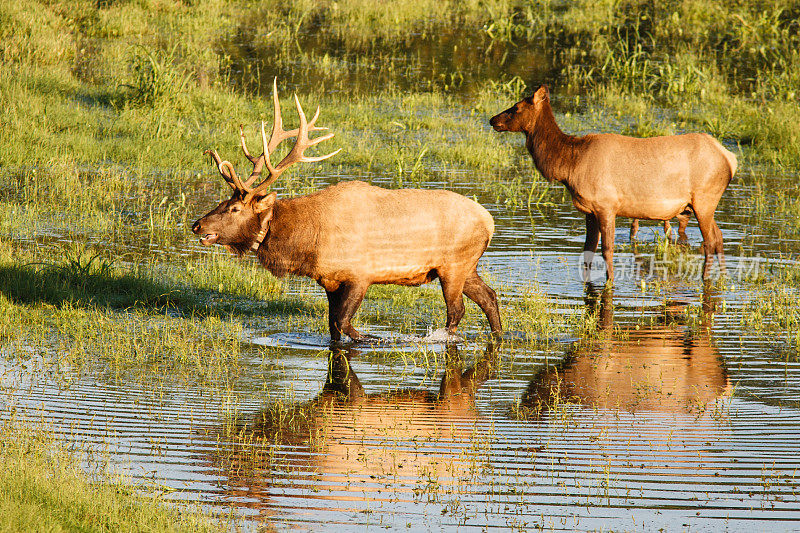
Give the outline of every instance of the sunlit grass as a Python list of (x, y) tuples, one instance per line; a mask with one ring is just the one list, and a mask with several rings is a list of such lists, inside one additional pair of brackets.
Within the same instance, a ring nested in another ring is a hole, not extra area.
[(7, 532), (72, 531), (93, 532), (116, 531), (191, 532), (220, 531), (223, 525), (194, 508), (174, 509), (158, 497), (141, 495), (133, 488), (122, 483), (100, 484), (93, 482), (80, 467), (80, 455), (69, 451), (65, 445), (43, 430), (7, 420), (0, 426), (0, 459), (4, 467), (0, 479), (0, 531)]

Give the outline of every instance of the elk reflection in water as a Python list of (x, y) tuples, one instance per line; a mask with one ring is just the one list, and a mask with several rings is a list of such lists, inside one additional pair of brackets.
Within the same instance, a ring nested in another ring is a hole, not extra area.
[[(367, 394), (350, 362), (359, 354), (355, 349), (334, 349), (330, 353), (327, 377), (321, 392), (311, 401), (290, 404), (275, 402), (255, 414), (251, 422), (237, 425), (229, 442), (211, 461), (228, 477), (230, 487), (239, 487), (239, 496), (264, 500), (270, 497), (275, 487), (291, 485), (296, 489), (310, 489), (313, 497), (344, 500), (363, 499), (364, 484), (386, 484), (392, 491), (410, 494), (417, 491), (421, 480), (436, 484), (472, 478), (482, 465), (476, 444), (482, 436), (476, 426), (478, 414), (475, 408), (476, 391), (494, 374), (499, 356), (499, 342), (491, 341), (472, 366), (464, 370), (462, 358), (455, 344), (448, 345), (445, 354), (445, 367), (437, 392), (420, 389), (405, 389)], [(386, 495), (368, 498), (372, 500), (390, 497)]]
[[(730, 393), (731, 387), (724, 363), (710, 338), (710, 324), (713, 314), (713, 301), (709, 292), (704, 293), (703, 306), (704, 319), (698, 332), (688, 327), (662, 324), (621, 328), (614, 328), (612, 289), (608, 288), (599, 293), (588, 284), (586, 303), (597, 315), (601, 338), (585, 347), (580, 346), (565, 357), (558, 365), (545, 368), (538, 372), (522, 396), (519, 410), (526, 415), (540, 415), (556, 404), (570, 403), (604, 409), (614, 409), (636, 412), (692, 413), (705, 408)], [(666, 316), (675, 320), (685, 315), (686, 304), (668, 304)]]

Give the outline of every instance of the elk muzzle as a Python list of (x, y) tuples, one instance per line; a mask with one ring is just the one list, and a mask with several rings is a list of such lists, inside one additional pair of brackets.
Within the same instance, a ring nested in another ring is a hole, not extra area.
[(199, 219), (193, 224), (192, 229), (193, 233), (200, 236), (199, 243), (205, 246), (209, 246), (215, 244), (219, 237), (218, 233), (212, 233), (204, 231), (202, 221), (203, 223), (203, 219)]
[(508, 127), (506, 122), (508, 113), (507, 112), (503, 112), (491, 118), (489, 122), (494, 129), (494, 130), (499, 132), (508, 131)]

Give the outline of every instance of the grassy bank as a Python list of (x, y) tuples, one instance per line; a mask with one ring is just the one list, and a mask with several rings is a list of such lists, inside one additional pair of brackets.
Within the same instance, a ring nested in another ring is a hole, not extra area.
[(99, 484), (92, 482), (79, 466), (79, 458), (68, 452), (42, 429), (36, 430), (8, 420), (0, 426), (0, 461), (3, 465), (3, 473), (0, 477), (0, 531), (7, 532), (81, 531), (86, 532), (128, 531), (177, 532), (193, 532), (220, 531), (220, 524), (196, 510), (179, 510), (169, 507), (157, 497), (144, 497), (122, 484)]
[[(73, 1), (23, 2), (0, 8), (3, 27), (0, 102), (3, 208), (14, 210), (19, 232), (57, 213), (67, 226), (88, 225), (95, 232), (132, 222), (159, 217), (157, 239), (184, 227), (194, 191), (223, 189), (202, 150), (213, 147), (241, 168), (247, 168), (237, 144), (238, 123), (244, 123), (254, 146), (258, 119), (271, 120), (269, 93), (272, 77), (278, 75), (287, 124), (297, 120), (288, 97), (296, 89), (307, 108), (322, 105), (321, 123), (336, 133), (327, 148), (344, 148), (337, 157), (311, 168), (290, 171), (284, 183), (287, 193), (315, 188), (314, 173), (341, 175), (402, 186), (430, 180), (458, 183), (467, 170), (475, 184), (513, 207), (546, 194), (517, 138), (490, 133), (486, 120), (542, 81), (552, 85), (560, 122), (568, 132), (615, 131), (638, 135), (709, 131), (740, 154), (740, 178), (755, 187), (753, 202), (796, 221), (798, 194), (790, 187), (785, 195), (770, 196), (775, 174), (796, 176), (800, 163), (797, 3), (614, 2), (606, 3), (505, 0), (439, 4), (429, 11), (399, 0), (388, 5), (360, 1), (251, 3), (219, 0), (202, 5), (156, 0), (90, 3)], [(43, 173), (51, 174), (47, 187), (39, 184)]]

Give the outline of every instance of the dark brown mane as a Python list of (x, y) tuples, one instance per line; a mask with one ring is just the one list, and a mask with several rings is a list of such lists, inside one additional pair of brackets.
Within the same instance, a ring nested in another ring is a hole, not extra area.
[(280, 277), (290, 274), (306, 275), (313, 270), (316, 256), (315, 248), (317, 241), (317, 229), (312, 223), (313, 217), (309, 217), (309, 206), (300, 204), (306, 204), (310, 202), (303, 202), (309, 197), (299, 197), (276, 201), (273, 210), (273, 217), (264, 244), (258, 251), (258, 257), (261, 263), (276, 276)]

